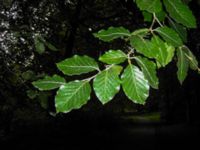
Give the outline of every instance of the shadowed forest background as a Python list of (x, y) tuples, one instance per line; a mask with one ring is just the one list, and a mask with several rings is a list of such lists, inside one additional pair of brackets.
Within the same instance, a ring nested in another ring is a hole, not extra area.
[[(75, 110), (67, 114), (55, 114), (54, 99), (55, 91), (51, 92), (41, 92), (37, 90), (32, 86), (31, 82), (41, 78), (46, 75), (61, 74), (56, 68), (56, 63), (75, 54), (84, 55), (88, 55), (94, 58), (98, 58), (101, 54), (110, 49), (126, 49), (126, 45), (120, 40), (116, 40), (112, 43), (105, 43), (94, 38), (93, 34), (103, 28), (114, 26), (123, 26), (131, 30), (133, 30), (144, 27), (149, 27), (149, 23), (143, 22), (143, 16), (132, 0), (24, 0), (0, 0), (0, 142), (5, 146), (13, 146), (23, 149), (37, 149), (43, 147), (50, 149), (82, 148), (86, 147), (90, 149), (91, 143), (96, 144), (95, 149), (105, 149), (105, 145), (108, 144), (113, 147), (127, 148), (130, 145), (137, 148), (160, 149), (171, 148), (171, 144), (181, 145), (191, 147), (198, 144), (200, 119), (200, 88), (198, 87), (200, 82), (200, 75), (195, 72), (191, 71), (181, 87), (177, 79), (176, 74), (177, 69), (175, 62), (170, 63), (166, 68), (159, 70), (158, 75), (160, 82), (159, 90), (155, 90), (151, 89), (147, 104), (143, 106), (134, 104), (128, 100), (122, 92), (118, 93), (113, 101), (103, 106), (96, 98), (94, 94), (88, 104), (84, 105), (80, 110)], [(200, 6), (198, 0), (192, 0), (189, 5), (197, 20), (198, 28), (188, 31), (188, 41), (187, 45), (200, 61)], [(42, 51), (37, 51), (38, 36), (45, 41), (44, 47)], [(66, 77), (66, 80), (72, 80), (72, 77)], [(193, 139), (191, 143), (187, 140)], [(146, 145), (141, 144), (143, 140)]]

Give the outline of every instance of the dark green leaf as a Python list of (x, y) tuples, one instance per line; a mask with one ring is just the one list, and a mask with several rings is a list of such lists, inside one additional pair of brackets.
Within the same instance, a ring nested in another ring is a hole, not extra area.
[(177, 76), (181, 84), (182, 84), (186, 77), (188, 72), (189, 67), (189, 63), (187, 57), (186, 58), (186, 53), (183, 49), (179, 48), (177, 50), (177, 55), (178, 59), (177, 66), (178, 67)]
[(162, 10), (162, 6), (160, 0), (136, 0), (137, 5), (140, 9), (141, 10), (145, 10), (151, 13), (158, 12), (160, 12)]
[(148, 22), (152, 22), (153, 16), (152, 14), (146, 11), (144, 11), (142, 12), (144, 19), (144, 21)]
[(179, 33), (177, 33), (172, 29), (166, 26), (162, 27), (160, 27), (154, 30), (157, 32), (158, 32), (161, 37), (168, 43), (174, 46), (175, 47), (182, 46), (183, 44), (182, 40), (181, 39), (178, 34)]
[(43, 54), (45, 51), (45, 47), (44, 43), (40, 40), (39, 41), (39, 37), (37, 35), (34, 39), (34, 43), (36, 52), (40, 54)]
[(49, 76), (45, 76), (45, 78), (43, 79), (38, 80), (31, 83), (35, 86), (33, 87), (35, 87), (39, 89), (41, 91), (46, 90), (50, 90), (58, 88), (62, 85), (65, 84), (65, 79), (57, 75), (55, 75), (51, 77)]
[(184, 46), (183, 48), (182, 46), (182, 50), (186, 52), (185, 54), (189, 62), (190, 69), (194, 70), (198, 70), (199, 69), (198, 66), (198, 62), (195, 55), (192, 53), (188, 47)]
[(177, 32), (183, 41), (183, 42), (187, 42), (187, 32), (186, 27), (183, 26), (175, 22), (170, 19), (169, 18), (169, 23), (172, 28)]
[(171, 17), (178, 23), (180, 23), (189, 28), (196, 28), (196, 20), (189, 7), (180, 0), (163, 0), (164, 2), (164, 6), (165, 4), (166, 9)]

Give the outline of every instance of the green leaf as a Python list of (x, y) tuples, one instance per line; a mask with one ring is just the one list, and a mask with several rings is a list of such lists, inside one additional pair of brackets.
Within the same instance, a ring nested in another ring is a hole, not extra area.
[(141, 10), (145, 10), (151, 13), (158, 12), (160, 12), (162, 10), (162, 6), (160, 0), (136, 0), (137, 5), (140, 9)]
[(45, 40), (44, 44), (48, 47), (49, 50), (54, 51), (58, 51), (58, 49), (53, 45)]
[(169, 45), (163, 41), (157, 36), (154, 35), (151, 40), (152, 44), (152, 53), (153, 53), (155, 58), (158, 62), (160, 65), (164, 67), (165, 66), (170, 62), (171, 62), (172, 59), (174, 55), (175, 48), (170, 45)]
[(164, 21), (166, 16), (166, 13), (164, 11), (160, 11), (160, 12), (155, 13), (156, 16), (160, 22)]
[(152, 14), (146, 11), (144, 11), (142, 12), (144, 19), (144, 21), (147, 22), (152, 22), (153, 16)]
[(98, 64), (97, 63), (93, 58), (86, 56), (82, 56), (74, 55), (73, 57), (66, 59), (58, 63), (57, 64), (58, 69), (64, 73), (66, 75), (70, 75), (68, 76), (75, 75), (79, 75), (85, 73), (91, 72), (95, 70), (99, 70)]
[(183, 26), (175, 22), (170, 19), (169, 18), (169, 23), (172, 28), (178, 33), (181, 38), (183, 42), (187, 42), (187, 32), (186, 27)]
[(45, 47), (44, 43), (40, 40), (38, 36), (35, 36), (34, 41), (35, 49), (37, 53), (42, 54), (45, 52)]
[(27, 96), (31, 99), (34, 99), (39, 95), (38, 91), (34, 90), (27, 90), (26, 92)]
[(190, 50), (188, 47), (184, 46), (183, 48), (182, 46), (182, 50), (186, 52), (185, 54), (189, 62), (190, 69), (194, 70), (198, 70), (199, 69), (198, 66), (198, 62), (195, 56)]
[(55, 98), (55, 104), (57, 113), (62, 112), (66, 113), (69, 112), (74, 109), (78, 109), (83, 106), (83, 105), (87, 103), (87, 102), (90, 98), (91, 88), (89, 82), (85, 80), (86, 81), (75, 81), (67, 83), (61, 86), (57, 92), (57, 94)]
[(182, 84), (186, 77), (188, 72), (189, 67), (189, 63), (187, 58), (185, 54), (187, 53), (183, 50), (184, 49), (178, 48), (177, 51), (177, 55), (178, 59), (177, 66), (178, 67), (177, 76), (180, 83)]
[(149, 94), (149, 86), (148, 82), (145, 78), (143, 72), (140, 71), (139, 68), (131, 64), (127, 66), (127, 67), (122, 75), (122, 86), (123, 90), (128, 98), (134, 102), (140, 104), (145, 104), (145, 102)]
[(130, 32), (129, 30), (124, 28), (125, 27), (110, 27), (106, 30), (103, 30), (105, 29), (98, 31), (100, 32), (94, 33), (94, 35), (95, 37), (100, 39), (101, 40), (105, 42), (109, 42), (115, 39), (119, 38), (128, 37), (130, 36)]
[(107, 69), (98, 74), (94, 80), (93, 84), (94, 90), (96, 94), (96, 95), (100, 101), (104, 104), (108, 102), (113, 99), (114, 96), (119, 92), (120, 88), (120, 80), (118, 76), (118, 72), (117, 72), (111, 68), (109, 69)]
[(156, 74), (156, 65), (155, 63), (151, 61), (146, 58), (143, 58), (139, 56), (137, 57), (135, 57), (135, 59), (140, 67), (141, 67), (142, 70), (146, 79), (147, 79), (149, 83), (152, 88), (158, 89), (158, 85), (159, 83), (158, 78)]
[(140, 28), (142, 29), (138, 29), (131, 33), (132, 36), (137, 36), (135, 35), (139, 36), (144, 37), (148, 34), (150, 30), (147, 28)]
[(189, 28), (196, 28), (196, 20), (189, 7), (180, 0), (163, 0), (164, 2), (164, 4), (170, 16), (171, 17), (178, 23), (180, 23)]
[(135, 35), (137, 36), (132, 36), (130, 39), (130, 43), (132, 47), (134, 47), (138, 53), (142, 54), (147, 57), (152, 58), (154, 57), (154, 54), (152, 52), (152, 47), (151, 49), (152, 45), (151, 42), (149, 40), (145, 39), (141, 36), (139, 35)]
[(55, 75), (51, 77), (50, 76), (46, 76), (44, 77), (46, 78), (42, 79), (32, 82), (33, 86), (37, 88), (41, 91), (48, 90), (50, 90), (58, 88), (62, 85), (65, 84), (65, 79), (57, 75)]
[(154, 30), (157, 32), (158, 32), (161, 37), (168, 43), (174, 46), (175, 47), (182, 46), (183, 44), (182, 40), (181, 39), (178, 34), (179, 33), (177, 33), (172, 29), (166, 26), (162, 27), (160, 27)]
[(99, 60), (105, 63), (110, 64), (119, 64), (123, 62), (127, 59), (127, 55), (123, 52), (120, 50), (110, 50), (107, 52), (99, 58)]

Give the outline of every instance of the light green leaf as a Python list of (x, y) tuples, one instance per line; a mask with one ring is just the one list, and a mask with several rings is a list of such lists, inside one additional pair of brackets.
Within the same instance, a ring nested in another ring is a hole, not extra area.
[(35, 36), (34, 41), (35, 49), (37, 53), (42, 54), (45, 52), (45, 47), (44, 43), (40, 40), (38, 36)]
[(122, 51), (120, 50), (110, 50), (108, 51), (103, 55), (99, 58), (99, 60), (105, 63), (110, 64), (119, 64), (123, 62), (127, 59), (127, 55)]
[(199, 69), (198, 66), (198, 62), (195, 55), (192, 53), (188, 47), (185, 46), (181, 48), (182, 50), (186, 52), (185, 54), (189, 62), (190, 69), (194, 70), (198, 70)]
[(183, 26), (175, 22), (170, 19), (169, 18), (169, 23), (172, 28), (178, 33), (181, 38), (183, 42), (187, 42), (187, 32), (186, 27)]
[(146, 58), (138, 56), (139, 57), (135, 57), (135, 59), (140, 67), (141, 67), (142, 70), (146, 79), (147, 79), (149, 83), (152, 88), (158, 89), (158, 85), (159, 83), (158, 78), (156, 74), (156, 65), (155, 63), (151, 61)]
[(130, 36), (130, 32), (129, 30), (124, 28), (125, 27), (110, 27), (106, 30), (103, 30), (105, 29), (98, 31), (100, 32), (94, 33), (94, 35), (95, 37), (100, 39), (101, 40), (105, 42), (109, 42), (115, 39), (119, 38), (128, 37)]
[(188, 72), (189, 67), (189, 63), (187, 58), (185, 54), (187, 53), (183, 50), (184, 49), (178, 48), (177, 51), (177, 55), (178, 59), (177, 66), (178, 67), (177, 76), (180, 83), (182, 84), (186, 77)]
[(161, 37), (168, 43), (174, 46), (175, 47), (177, 47), (183, 45), (183, 43), (181, 39), (178, 34), (179, 33), (177, 33), (172, 29), (166, 26), (162, 27), (160, 27), (154, 30), (157, 32), (158, 32)]
[(133, 48), (135, 48), (138, 53), (142, 54), (147, 57), (152, 58), (154, 57), (154, 53), (152, 53), (152, 45), (150, 41), (146, 39), (145, 40), (142, 36), (136, 35), (137, 36), (132, 36), (130, 39), (130, 43)]
[(131, 33), (132, 36), (137, 36), (135, 35), (143, 37), (147, 35), (150, 31), (148, 28), (140, 28), (142, 29), (138, 29)]
[(113, 71), (117, 74), (119, 75), (123, 69), (123, 67), (119, 65), (113, 65), (112, 67), (112, 71)]
[(145, 104), (145, 102), (149, 94), (149, 86), (148, 82), (145, 78), (143, 72), (139, 70), (139, 68), (131, 64), (127, 66), (127, 67), (122, 75), (122, 86), (123, 90), (128, 98), (132, 101), (139, 104)]
[(157, 36), (154, 35), (151, 40), (152, 44), (152, 53), (154, 54), (155, 58), (158, 62), (160, 65), (164, 67), (165, 66), (170, 62), (171, 62), (172, 59), (174, 55), (175, 48), (170, 45), (169, 45), (163, 41)]
[(180, 0), (163, 0), (164, 2), (164, 4), (170, 16), (171, 17), (178, 23), (180, 23), (189, 28), (196, 28), (196, 20), (189, 7)]
[(97, 63), (93, 58), (86, 56), (82, 56), (74, 55), (73, 57), (69, 58), (66, 59), (58, 63), (57, 64), (58, 69), (64, 73), (66, 75), (70, 75), (68, 76), (75, 75), (79, 75), (85, 73), (91, 72), (95, 70), (99, 70), (98, 64)]
[(62, 85), (65, 84), (65, 79), (57, 75), (55, 75), (51, 77), (50, 76), (46, 76), (44, 77), (46, 78), (42, 79), (32, 82), (33, 86), (37, 88), (41, 91), (48, 90), (50, 90), (58, 88)]
[(93, 84), (94, 90), (96, 94), (96, 95), (100, 101), (104, 104), (108, 102), (113, 99), (114, 96), (119, 92), (120, 88), (120, 80), (118, 76), (118, 72), (117, 72), (111, 68), (109, 69), (107, 69), (98, 74), (94, 80)]
[(57, 92), (57, 94), (55, 98), (55, 102), (56, 110), (57, 113), (61, 112), (65, 113), (69, 112), (74, 109), (78, 109), (83, 106), (83, 105), (87, 103), (87, 102), (90, 98), (91, 88), (89, 82), (85, 80), (86, 81), (73, 81), (65, 84), (61, 86)]
[(145, 10), (151, 13), (158, 12), (160, 12), (162, 10), (162, 6), (160, 0), (136, 0), (137, 5), (140, 9), (141, 10)]

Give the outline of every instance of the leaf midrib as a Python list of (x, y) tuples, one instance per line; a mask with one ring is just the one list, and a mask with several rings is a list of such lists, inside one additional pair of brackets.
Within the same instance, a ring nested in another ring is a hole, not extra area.
[(181, 16), (183, 15), (179, 12), (178, 8), (177, 10), (174, 4), (173, 6), (173, 2), (172, 4), (170, 0), (167, 0), (172, 6), (175, 10), (177, 13), (178, 14), (180, 15), (183, 20), (189, 24), (191, 23), (187, 21), (184, 16)]
[(140, 101), (141, 99), (141, 98), (139, 94), (138, 95), (138, 90), (136, 86), (136, 77), (134, 73), (134, 69), (132, 65), (130, 65), (131, 72), (132, 76), (131, 75), (133, 83), (133, 84), (136, 91), (136, 94), (139, 99)]

